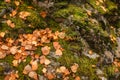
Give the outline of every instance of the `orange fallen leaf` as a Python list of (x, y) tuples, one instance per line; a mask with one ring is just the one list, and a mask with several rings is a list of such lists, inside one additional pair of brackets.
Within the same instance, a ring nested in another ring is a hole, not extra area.
[(46, 46), (45, 46), (41, 48), (42, 54), (44, 55), (48, 55), (50, 52), (50, 47)]
[(19, 13), (19, 17), (25, 20), (26, 18), (26, 17), (30, 16), (30, 12), (24, 11), (23, 11)]
[(1, 49), (6, 50), (10, 49), (9, 48), (7, 45), (3, 45), (2, 44)]
[(55, 55), (61, 56), (62, 55), (62, 51), (59, 49), (58, 48), (55, 52)]
[(50, 80), (54, 79), (56, 77), (51, 73), (50, 72), (46, 74), (46, 77)]
[(81, 80), (79, 76), (77, 76), (76, 75), (75, 80)]
[(12, 1), (10, 0), (3, 0), (7, 3), (10, 3)]
[(45, 61), (46, 57), (43, 55), (41, 56), (40, 57), (40, 64), (43, 64)]
[(46, 11), (42, 11), (41, 13), (40, 11), (40, 15), (44, 18), (47, 16), (47, 12)]
[(48, 59), (45, 59), (45, 60), (44, 64), (47, 65), (48, 65), (52, 62)]
[(10, 15), (12, 17), (14, 17), (17, 13), (16, 9), (15, 11), (14, 9)]
[(68, 69), (65, 69), (64, 73), (63, 71), (64, 75), (65, 76), (70, 74), (70, 73)]
[(66, 38), (65, 37), (65, 32), (61, 32), (57, 35), (62, 39)]
[(15, 5), (18, 6), (20, 5), (20, 2), (18, 1), (14, 1)]
[(15, 25), (11, 20), (7, 20), (6, 22), (8, 26), (10, 26), (12, 28), (16, 27), (15, 26)]
[(46, 73), (47, 71), (46, 67), (45, 69), (44, 67), (42, 70), (43, 73)]
[(6, 53), (0, 52), (0, 59), (2, 59), (6, 57)]
[(38, 68), (38, 64), (37, 60), (33, 61), (32, 59), (30, 63), (32, 67), (32, 70), (37, 70)]
[(66, 69), (66, 67), (65, 66), (61, 66), (60, 69), (61, 72), (64, 73)]
[(32, 71), (31, 72), (30, 71), (28, 75), (30, 78), (34, 78), (32, 79), (38, 80), (37, 73), (33, 71)]
[(13, 66), (17, 67), (19, 62), (17, 61), (19, 60), (14, 60), (12, 61), (13, 65)]
[(28, 50), (32, 50), (32, 45), (25, 45), (25, 49)]
[(42, 36), (41, 39), (41, 43), (45, 43), (47, 39), (47, 36)]
[(78, 64), (74, 63), (75, 64), (71, 66), (71, 71), (74, 73), (76, 73), (79, 66)]
[(5, 32), (0, 32), (0, 37), (4, 37), (5, 36)]
[(17, 53), (17, 51), (18, 51), (16, 46), (12, 46), (10, 49), (11, 54), (13, 54), (13, 55)]
[(18, 73), (11, 72), (11, 73), (5, 76), (4, 80), (17, 80), (18, 77), (19, 79)]
[(29, 65), (27, 65), (24, 67), (23, 74), (27, 74), (32, 71), (32, 67)]
[(60, 44), (58, 43), (60, 42), (53, 42), (53, 45), (56, 50), (61, 48)]
[(16, 53), (14, 57), (14, 59), (19, 60), (17, 59), (21, 59), (22, 55), (21, 53)]

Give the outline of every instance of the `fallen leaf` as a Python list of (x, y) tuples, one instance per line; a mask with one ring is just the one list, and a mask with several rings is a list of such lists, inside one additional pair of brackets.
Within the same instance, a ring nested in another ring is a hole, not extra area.
[(12, 46), (10, 49), (11, 54), (13, 54), (13, 55), (17, 53), (17, 51), (18, 51), (16, 46)]
[(25, 66), (23, 72), (23, 74), (27, 74), (32, 71), (32, 68), (29, 64)]
[(45, 46), (41, 48), (42, 54), (44, 55), (48, 55), (50, 52), (50, 47), (46, 46)]
[(67, 69), (66, 68), (64, 72), (63, 72), (65, 76), (70, 74), (69, 70)]
[(7, 3), (10, 3), (12, 1), (10, 0), (3, 0)]
[(19, 17), (25, 20), (26, 18), (26, 17), (30, 16), (30, 12), (25, 11), (21, 11), (19, 14)]
[(25, 49), (28, 50), (32, 50), (32, 45), (25, 45)]
[(66, 38), (65, 37), (65, 32), (61, 32), (57, 35), (62, 39)]
[(4, 80), (17, 80), (18, 77), (19, 79), (18, 73), (11, 72), (11, 73), (5, 76)]
[(3, 46), (2, 44), (1, 49), (6, 50), (10, 49), (9, 48), (8, 46), (4, 45)]
[(48, 65), (52, 62), (48, 59), (45, 59), (45, 60), (44, 64), (47, 65)]
[(56, 77), (51, 73), (50, 72), (46, 74), (47, 78), (50, 80), (54, 79)]
[(14, 57), (14, 59), (19, 60), (17, 59), (21, 59), (22, 55), (21, 53), (16, 53)]
[(14, 9), (10, 15), (12, 17), (14, 17), (17, 13), (16, 9), (15, 11)]
[(38, 68), (38, 64), (37, 60), (33, 61), (32, 59), (30, 63), (31, 64), (32, 70), (37, 70)]
[(64, 73), (66, 69), (66, 67), (65, 66), (61, 66), (60, 69), (61, 72)]
[(46, 73), (47, 71), (46, 67), (45, 69), (44, 67), (42, 70), (43, 73)]
[(59, 49), (58, 48), (55, 52), (55, 55), (61, 56), (62, 55), (62, 51)]
[(53, 42), (53, 45), (56, 50), (61, 48), (60, 44), (58, 43), (60, 42)]
[(0, 37), (4, 37), (5, 36), (5, 32), (0, 32)]
[(46, 57), (43, 55), (41, 56), (40, 57), (40, 64), (43, 64), (45, 61)]
[(0, 52), (0, 59), (2, 59), (6, 57), (6, 53)]
[(76, 75), (75, 80), (81, 80), (79, 76), (77, 76)]
[(8, 26), (10, 26), (12, 28), (16, 27), (15, 26), (15, 25), (11, 20), (7, 20), (6, 22)]
[(32, 79), (38, 80), (37, 73), (33, 71), (32, 71), (31, 72), (30, 71), (28, 75), (30, 78), (34, 78)]
[(13, 65), (13, 66), (17, 67), (18, 65), (18, 60), (14, 60), (12, 61)]
[(18, 6), (20, 5), (20, 2), (18, 1), (14, 1), (15, 5)]
[(74, 63), (75, 64), (71, 66), (71, 71), (74, 73), (76, 73), (79, 66), (78, 64)]
[(41, 13), (40, 11), (40, 15), (44, 18), (47, 16), (47, 12), (46, 11), (42, 11)]

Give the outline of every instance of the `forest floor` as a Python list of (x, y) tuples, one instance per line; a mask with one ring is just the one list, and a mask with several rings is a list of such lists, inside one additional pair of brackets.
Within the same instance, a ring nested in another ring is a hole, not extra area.
[[(28, 0), (1, 0), (0, 3), (0, 80), (120, 80), (120, 27), (120, 21), (119, 23), (120, 18), (119, 14), (120, 14), (117, 3), (113, 2), (110, 0), (107, 1), (103, 0), (98, 0), (96, 1), (92, 0), (88, 3), (80, 0), (80, 2), (76, 3), (77, 0), (69, 2), (62, 0), (64, 1), (55, 0), (57, 1), (41, 0), (40, 1), (34, 0), (30, 2)], [(113, 21), (113, 23), (110, 22)], [(112, 15), (112, 20), (111, 18)]]

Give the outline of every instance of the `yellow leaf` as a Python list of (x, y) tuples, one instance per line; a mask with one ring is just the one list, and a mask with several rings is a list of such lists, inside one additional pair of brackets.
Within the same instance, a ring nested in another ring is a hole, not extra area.
[(19, 6), (20, 2), (18, 1), (14, 1), (15, 5), (18, 6)]

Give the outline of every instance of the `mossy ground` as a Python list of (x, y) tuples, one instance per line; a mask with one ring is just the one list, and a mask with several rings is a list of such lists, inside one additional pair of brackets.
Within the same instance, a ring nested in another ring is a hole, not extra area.
[[(51, 16), (47, 16), (46, 18), (42, 18), (39, 14), (39, 12), (43, 10), (42, 8), (36, 8), (36, 6), (33, 6), (33, 8), (29, 8), (27, 7), (32, 5), (28, 3), (21, 4), (19, 7), (18, 12), (23, 11), (27, 11), (31, 13), (31, 16), (27, 17), (27, 18), (25, 21), (19, 18), (18, 14), (14, 17), (10, 17), (8, 12), (7, 14), (7, 19), (9, 19), (15, 23), (16, 27), (13, 29), (12, 29), (5, 23), (0, 23), (0, 31), (6, 31), (7, 29), (8, 33), (6, 34), (6, 38), (7, 37), (17, 38), (20, 33), (18, 33), (20, 29), (23, 29), (23, 33), (32, 33), (33, 30), (48, 27), (52, 29), (54, 31), (59, 30), (57, 31), (65, 30), (66, 34), (67, 35), (72, 38), (76, 38), (73, 40), (59, 40), (59, 41), (61, 45), (64, 49), (63, 56), (58, 59), (55, 60), (61, 63), (60, 64), (65, 66), (69, 69), (71, 65), (75, 63), (79, 64), (79, 66), (78, 70), (75, 74), (79, 76), (85, 76), (89, 77), (89, 80), (99, 80), (99, 79), (95, 73), (95, 69), (97, 68), (92, 66), (95, 65), (96, 65), (98, 61), (98, 59), (91, 59), (83, 55), (82, 56), (82, 51), (85, 46), (82, 42), (80, 38), (84, 39), (87, 42), (91, 49), (99, 54), (102, 54), (102, 51), (104, 51), (104, 49), (113, 48), (113, 50), (116, 45), (116, 43), (111, 41), (109, 35), (110, 34), (115, 37), (116, 37), (116, 35), (113, 29), (109, 30), (111, 31), (109, 32), (102, 27), (103, 25), (100, 23), (99, 22), (95, 24), (92, 22), (95, 22), (90, 20), (92, 19), (89, 19), (89, 15), (87, 15), (86, 11), (79, 6), (79, 7), (73, 4), (69, 4), (69, 6), (66, 2), (62, 2), (60, 3), (56, 3), (59, 5), (55, 5), (59, 7), (60, 6), (65, 6), (65, 8), (56, 10)], [(103, 9), (96, 5), (94, 0), (90, 0), (90, 4), (92, 4), (97, 10), (103, 14), (104, 14), (115, 8), (116, 8), (116, 5), (109, 0), (106, 3), (108, 7), (106, 12)], [(27, 58), (25, 63), (20, 63), (20, 64), (16, 69), (18, 70), (20, 78), (19, 80), (25, 80), (23, 79), (31, 80), (27, 75), (23, 75), (22, 72), (22, 71), (26, 64), (28, 64), (31, 59), (32, 58), (28, 57)], [(61, 26), (60, 23), (57, 22), (53, 19), (61, 17), (66, 19), (67, 22), (67, 18), (71, 15), (73, 15), (73, 23), (74, 24), (70, 25), (65, 24), (65, 26)], [(114, 74), (114, 66), (112, 65), (105, 67), (104, 71), (107, 77), (115, 75)], [(0, 60), (0, 62), (8, 62), (11, 66), (12, 62), (13, 56), (10, 55), (5, 58), (6, 59)], [(41, 55), (41, 49), (39, 46), (35, 52), (35, 53)], [(41, 65), (39, 65), (39, 69), (38, 69), (37, 73), (42, 74), (42, 72), (41, 71), (43, 66)], [(0, 2), (1, 5), (0, 8), (4, 8), (7, 6), (3, 6), (4, 2)], [(79, 26), (80, 30), (78, 31), (75, 30), (76, 26)], [(70, 80), (73, 80), (72, 74), (71, 73)], [(12, 2), (12, 7), (15, 8), (15, 6)], [(3, 76), (0, 76), (0, 80), (2, 80)], [(51, 43), (50, 42), (50, 47), (53, 47)], [(1, 67), (0, 66), (0, 71), (2, 71)], [(108, 46), (107, 47), (108, 44), (112, 44)], [(31, 27), (27, 26), (30, 25), (31, 25)], [(53, 49), (52, 49), (53, 51), (55, 50)], [(99, 36), (98, 38), (96, 37)]]

